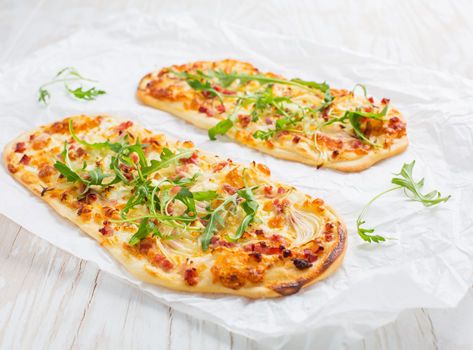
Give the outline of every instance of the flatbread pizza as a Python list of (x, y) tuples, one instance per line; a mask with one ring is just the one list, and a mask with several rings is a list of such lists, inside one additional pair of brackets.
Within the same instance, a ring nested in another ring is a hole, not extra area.
[(378, 161), (402, 152), (407, 146), (406, 124), (401, 113), (384, 98), (379, 102), (367, 96), (365, 86), (357, 85), (364, 94), (358, 95), (353, 91), (331, 89), (327, 84), (295, 79), (289, 80), (272, 73), (261, 73), (249, 63), (228, 59), (214, 62), (203, 61), (168, 67), (148, 74), (139, 83), (137, 98), (145, 104), (170, 113), (208, 131), (212, 140), (219, 134), (229, 136), (244, 145), (279, 158), (296, 161), (318, 167), (326, 167), (349, 172), (364, 170)]
[(185, 292), (224, 293), (257, 298), (285, 296), (296, 293), (303, 287), (329, 276), (341, 265), (347, 243), (346, 228), (342, 218), (321, 199), (311, 197), (270, 177), (269, 169), (261, 164), (242, 165), (199, 150), (189, 141), (174, 141), (161, 134), (156, 134), (128, 120), (108, 115), (84, 116), (73, 117), (31, 130), (11, 141), (4, 149), (4, 161), (8, 172), (19, 182), (50, 205), (55, 211), (75, 224), (97, 241), (135, 276), (146, 282)]

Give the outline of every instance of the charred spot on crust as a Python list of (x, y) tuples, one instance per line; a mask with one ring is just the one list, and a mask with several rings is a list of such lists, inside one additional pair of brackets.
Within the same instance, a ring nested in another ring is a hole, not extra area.
[(287, 296), (292, 295), (298, 292), (302, 287), (305, 283), (305, 281), (303, 280), (299, 280), (299, 281), (287, 283), (271, 287), (274, 291), (283, 296)]
[(306, 269), (312, 266), (312, 263), (311, 263), (306, 259), (293, 258), (292, 260), (296, 268), (302, 270)]

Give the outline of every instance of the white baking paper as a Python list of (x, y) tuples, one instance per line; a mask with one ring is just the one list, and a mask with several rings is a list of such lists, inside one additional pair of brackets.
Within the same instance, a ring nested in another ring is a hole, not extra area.
[[(80, 114), (110, 113), (126, 117), (156, 132), (163, 132), (171, 137), (192, 140), (202, 149), (245, 163), (255, 160), (268, 165), (274, 177), (314, 196), (321, 197), (340, 212), (348, 226), (349, 244), (344, 263), (334, 275), (290, 297), (270, 300), (250, 300), (242, 297), (201, 295), (181, 293), (145, 284), (130, 275), (109, 256), (103, 248), (14, 181), (3, 167), (0, 172), (0, 211), (30, 231), (76, 256), (96, 263), (101, 269), (129, 282), (163, 302), (181, 311), (218, 324), (230, 330), (262, 342), (270, 348), (335, 348), (361, 338), (367, 333), (394, 319), (403, 309), (421, 307), (453, 307), (462, 297), (473, 282), (473, 82), (418, 68), (407, 67), (331, 47), (322, 46), (307, 39), (285, 37), (270, 32), (255, 31), (211, 17), (167, 14), (151, 17), (132, 11), (118, 15), (111, 15), (66, 38), (0, 70), (0, 141), (2, 148), (8, 141), (27, 130), (68, 116)], [(369, 93), (377, 98), (387, 97), (404, 115), (408, 123), (409, 149), (402, 154), (384, 161), (361, 173), (347, 174), (276, 159), (246, 148), (224, 137), (217, 142), (209, 142), (206, 132), (163, 112), (141, 105), (134, 96), (139, 79), (148, 72), (168, 65), (199, 60), (233, 58), (251, 62), (263, 71), (273, 71), (288, 77), (300, 77), (308, 80), (327, 81), (334, 87), (351, 89), (356, 83), (365, 83)], [(416, 160), (415, 177), (426, 177), (425, 189), (437, 189), (453, 196), (447, 203), (427, 209), (419, 203), (407, 201), (400, 191), (393, 192), (376, 202), (368, 213), (367, 222), (376, 232), (396, 239), (386, 244), (369, 246), (357, 237), (355, 221), (361, 209), (373, 196), (390, 187), (391, 174), (399, 171), (403, 163)], [(71, 99), (60, 86), (51, 88), (52, 98), (49, 108), (37, 103), (37, 88), (65, 66), (75, 66), (82, 74), (100, 80), (97, 86), (108, 92), (96, 101), (87, 102)]]

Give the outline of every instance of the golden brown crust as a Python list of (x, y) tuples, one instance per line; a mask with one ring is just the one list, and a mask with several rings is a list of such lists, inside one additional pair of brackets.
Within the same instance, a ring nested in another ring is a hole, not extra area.
[[(347, 144), (336, 150), (344, 153), (333, 158), (330, 154), (330, 159), (323, 160), (323, 156), (311, 146), (302, 142), (298, 144), (279, 140), (275, 141), (271, 140), (264, 142), (255, 139), (243, 128), (239, 128), (235, 126), (225, 134), (245, 145), (275, 157), (299, 162), (318, 167), (322, 166), (346, 172), (357, 172), (368, 168), (377, 162), (397, 154), (405, 150), (408, 145), (407, 137), (404, 130), (404, 135), (400, 137), (395, 137), (382, 148), (372, 147), (365, 151), (354, 149), (346, 150)], [(216, 125), (222, 119), (217, 116), (210, 117), (192, 107), (196, 100), (195, 93), (190, 94), (181, 87), (174, 87), (169, 91), (163, 88), (163, 92), (156, 93), (150, 90), (149, 84), (160, 83), (166, 79), (160, 76), (166, 68), (158, 72), (152, 72), (141, 79), (137, 91), (137, 97), (142, 103), (167, 112), (183, 119), (200, 128), (209, 129)], [(179, 66), (170, 67), (173, 69), (186, 71), (207, 66), (217, 67), (221, 66), (228, 67), (234, 66), (239, 68), (243, 67), (249, 72), (259, 72), (250, 64), (228, 59), (223, 61), (211, 62), (202, 61)], [(403, 116), (396, 110), (391, 108), (388, 113), (403, 122)], [(332, 90), (334, 95), (347, 96), (348, 92), (341, 90)], [(271, 73), (266, 73), (267, 76), (275, 76)]]
[[(88, 219), (78, 215), (77, 208), (66, 205), (59, 200), (58, 191), (43, 192), (42, 188), (64, 186), (64, 182), (53, 179), (45, 180), (31, 172), (26, 177), (27, 171), (20, 166), (15, 165), (21, 154), (15, 151), (18, 143), (25, 143), (26, 153), (33, 152), (31, 144), (28, 140), (30, 135), (43, 133), (51, 127), (47, 126), (28, 131), (7, 144), (3, 155), (4, 163), (7, 168), (15, 166), (15, 173), (8, 170), (14, 178), (35, 194), (47, 202), (57, 213), (73, 222), (89, 235), (95, 239), (135, 276), (143, 281), (177, 290), (189, 292), (220, 293), (239, 295), (254, 298), (276, 297), (294, 294), (303, 287), (329, 276), (340, 266), (347, 246), (345, 225), (341, 217), (331, 208), (327, 204), (322, 207), (322, 200), (314, 200), (314, 204), (310, 204), (311, 198), (305, 195), (306, 202), (325, 213), (320, 215), (330, 217), (332, 221), (338, 223), (337, 230), (330, 233), (330, 240), (324, 243), (326, 250), (322, 252), (312, 266), (303, 270), (295, 269), (290, 260), (282, 260), (269, 268), (261, 283), (248, 283), (237, 289), (231, 289), (222, 284), (215, 282), (210, 268), (199, 268), (199, 281), (194, 285), (189, 285), (182, 277), (182, 272), (177, 268), (170, 272), (151, 266), (142, 255), (126, 248), (117, 237), (108, 238), (98, 232), (102, 227), (101, 219), (97, 222), (92, 216)], [(264, 166), (252, 165), (255, 175), (253, 181), (263, 181), (270, 184), (277, 183), (267, 175), (269, 171)], [(121, 118), (108, 116), (80, 116), (71, 118), (76, 122), (80, 123), (86, 119), (105, 118), (112, 126), (127, 121)], [(144, 129), (135, 125), (130, 130), (137, 135), (141, 134), (152, 135)], [(220, 250), (216, 249), (213, 259), (220, 254), (231, 256), (233, 252), (224, 248)], [(201, 152), (201, 157), (215, 157)], [(296, 191), (292, 190), (296, 196), (305, 196)], [(48, 136), (55, 138), (54, 132)], [(172, 147), (173, 143), (169, 141), (167, 144)], [(91, 204), (92, 213), (95, 207)], [(32, 155), (32, 161), (37, 160)]]

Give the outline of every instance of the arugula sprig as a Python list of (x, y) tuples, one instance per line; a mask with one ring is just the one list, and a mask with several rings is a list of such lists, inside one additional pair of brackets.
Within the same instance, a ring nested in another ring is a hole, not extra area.
[[(239, 226), (234, 237), (226, 237), (232, 241), (239, 239), (251, 223), (257, 221), (256, 214), (258, 205), (252, 192), (258, 186), (248, 187), (244, 170), (242, 174), (245, 186), (234, 195), (226, 199), (216, 209), (212, 210), (210, 203), (222, 197), (215, 191), (191, 191), (190, 189), (197, 181), (199, 173), (194, 174), (191, 178), (184, 178), (180, 176), (173, 178), (165, 178), (157, 183), (148, 177), (158, 170), (168, 167), (172, 164), (177, 164), (180, 159), (187, 158), (193, 155), (194, 150), (184, 150), (174, 153), (169, 148), (163, 148), (159, 160), (147, 161), (143, 148), (149, 144), (141, 144), (138, 137), (133, 145), (128, 142), (128, 133), (118, 142), (113, 143), (108, 140), (104, 142), (90, 143), (79, 138), (74, 131), (72, 120), (69, 120), (69, 129), (73, 139), (83, 146), (95, 149), (103, 149), (113, 152), (109, 166), (111, 173), (105, 174), (100, 166), (88, 171), (86, 161), (80, 168), (70, 160), (67, 140), (64, 144), (62, 155), (64, 162), (58, 161), (53, 166), (70, 182), (77, 182), (85, 185), (85, 189), (79, 196), (83, 195), (93, 186), (100, 186), (105, 187), (121, 182), (126, 186), (132, 187), (131, 194), (126, 203), (120, 211), (121, 219), (109, 221), (132, 224), (138, 228), (129, 241), (130, 246), (138, 243), (150, 234), (164, 240), (175, 239), (188, 230), (193, 231), (204, 231), (202, 235), (202, 248), (206, 250), (216, 229), (216, 225), (224, 226), (223, 211), (229, 211), (235, 214), (239, 205), (246, 214)], [(198, 218), (196, 202), (208, 202), (207, 209), (209, 213), (203, 217), (211, 222), (204, 230), (192, 223)], [(181, 215), (172, 215), (169, 210), (170, 203), (180, 202), (186, 207)], [(158, 225), (164, 225), (181, 231), (177, 235), (169, 234), (165, 236)], [(112, 176), (116, 175), (111, 181), (105, 182), (104, 179)], [(131, 154), (136, 154), (139, 160), (132, 160)], [(144, 208), (147, 212), (137, 216), (133, 213), (142, 213)], [(128, 167), (127, 173), (124, 172), (123, 166)], [(178, 189), (177, 193), (173, 192), (174, 187)]]
[(235, 214), (238, 207), (238, 199), (239, 197), (243, 199), (239, 204), (246, 214), (236, 231), (234, 237), (226, 236), (227, 240), (234, 242), (241, 238), (241, 237), (251, 223), (259, 221), (257, 220), (256, 215), (259, 205), (256, 200), (252, 191), (258, 188), (257, 186), (248, 187), (246, 179), (244, 174), (246, 169), (244, 169), (242, 174), (245, 186), (234, 194), (227, 198), (218, 206), (213, 210), (209, 208), (207, 209), (211, 212), (203, 219), (208, 219), (208, 222), (201, 237), (202, 250), (205, 251), (208, 249), (211, 239), (218, 230), (218, 226), (224, 227), (224, 220), (222, 216), (222, 212), (227, 211), (232, 214)]
[(382, 241), (386, 241), (385, 237), (378, 235), (372, 235), (375, 229), (368, 229), (360, 227), (366, 222), (363, 219), (370, 205), (377, 199), (385, 194), (398, 189), (402, 189), (406, 196), (411, 200), (421, 202), (426, 208), (449, 200), (451, 196), (442, 197), (440, 193), (436, 190), (430, 192), (426, 194), (422, 194), (421, 191), (424, 184), (424, 178), (416, 182), (413, 178), (413, 168), (415, 164), (415, 160), (410, 163), (405, 163), (400, 172), (393, 175), (401, 176), (392, 178), (391, 182), (399, 186), (397, 186), (389, 189), (373, 197), (365, 206), (362, 210), (357, 219), (357, 228), (359, 236), (365, 241), (369, 243), (378, 243)]
[(90, 101), (91, 100), (95, 100), (98, 96), (106, 93), (105, 91), (99, 90), (94, 87), (84, 90), (83, 86), (78, 86), (80, 87), (74, 89), (69, 86), (68, 83), (75, 82), (97, 82), (97, 81), (85, 77), (80, 74), (75, 68), (71, 67), (66, 67), (58, 72), (54, 78), (54, 79), (40, 86), (39, 90), (39, 94), (38, 101), (44, 103), (45, 105), (49, 104), (51, 97), (51, 93), (45, 88), (48, 86), (59, 83), (63, 83), (66, 90), (73, 96), (79, 99)]

